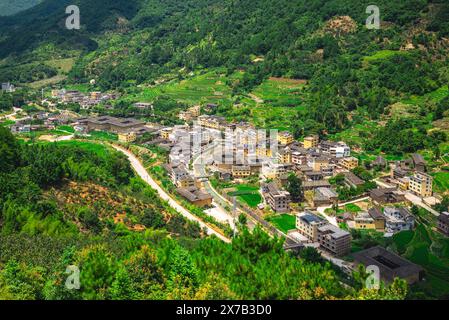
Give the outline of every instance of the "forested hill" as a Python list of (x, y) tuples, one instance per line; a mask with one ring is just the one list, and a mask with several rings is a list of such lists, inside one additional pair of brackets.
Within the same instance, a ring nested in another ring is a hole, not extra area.
[(234, 93), (246, 92), (269, 76), (309, 80), (308, 117), (317, 123), (322, 123), (330, 132), (339, 130), (348, 122), (347, 112), (357, 109), (366, 109), (373, 118), (382, 114), (386, 106), (408, 95), (424, 95), (441, 87), (449, 81), (448, 63), (449, 43), (449, 3), (444, 0), (380, 0), (376, 2), (380, 9), (382, 24), (380, 30), (368, 30), (365, 26), (367, 6), (373, 3), (367, 0), (217, 0), (110, 0), (102, 1), (84, 0), (70, 1), (80, 6), (82, 29), (77, 31), (64, 29), (66, 1), (46, 0), (42, 4), (17, 16), (0, 19), (0, 57), (5, 58), (0, 65), (0, 81), (25, 81), (54, 76), (56, 71), (44, 62), (57, 58), (75, 58), (76, 62), (70, 74), (70, 82), (85, 82), (95, 78), (101, 89), (125, 89), (141, 83), (151, 83), (163, 77), (186, 77), (191, 71), (225, 66), (230, 74), (236, 70), (245, 70), (245, 77), (233, 85)]

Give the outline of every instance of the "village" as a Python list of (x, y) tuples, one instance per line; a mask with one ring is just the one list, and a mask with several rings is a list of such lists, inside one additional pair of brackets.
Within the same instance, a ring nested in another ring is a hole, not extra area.
[[(176, 195), (219, 222), (235, 229), (239, 216), (245, 216), (249, 227), (260, 225), (272, 235), (286, 238), (286, 249), (300, 250), (305, 247), (314, 247), (325, 257), (347, 272), (355, 269), (358, 264), (371, 265), (374, 259), (379, 264), (385, 263), (384, 281), (392, 281), (396, 275), (407, 279), (411, 285), (424, 277), (422, 268), (379, 246), (362, 250), (351, 256), (353, 230), (373, 230), (389, 238), (402, 231), (415, 229), (418, 217), (412, 212), (414, 208), (420, 208), (437, 217), (437, 232), (449, 236), (449, 213), (436, 211), (431, 207), (441, 201), (441, 196), (432, 191), (433, 178), (427, 171), (426, 162), (420, 154), (412, 154), (410, 158), (402, 161), (388, 161), (380, 155), (372, 163), (366, 164), (352, 154), (351, 148), (343, 141), (330, 141), (322, 139), (317, 135), (307, 136), (298, 142), (289, 131), (261, 130), (246, 122), (228, 123), (225, 118), (209, 114), (218, 106), (210, 103), (202, 106), (196, 105), (180, 113), (178, 118), (186, 123), (182, 125), (166, 126), (132, 118), (120, 118), (109, 116), (91, 116), (85, 117), (61, 110), (29, 112), (16, 110), (22, 117), (17, 116), (10, 129), (13, 134), (24, 134), (41, 130), (61, 130), (61, 125), (67, 129), (68, 139), (79, 137), (89, 137), (92, 133), (104, 132), (116, 135), (118, 143), (128, 146), (134, 144), (156, 147), (167, 152), (166, 162), (162, 166), (175, 189)], [(54, 90), (51, 97), (61, 103), (78, 103), (87, 109), (98, 103), (115, 99), (115, 95), (96, 92), (85, 94), (76, 91)], [(137, 102), (134, 107), (148, 109), (153, 107), (151, 103)], [(50, 109), (55, 104), (45, 99), (44, 104)]]

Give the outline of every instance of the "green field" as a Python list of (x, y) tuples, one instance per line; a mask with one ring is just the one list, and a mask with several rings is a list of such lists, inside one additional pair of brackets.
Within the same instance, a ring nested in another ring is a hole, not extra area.
[(102, 131), (93, 131), (89, 133), (89, 134), (92, 139), (98, 140), (113, 141), (117, 141), (118, 139), (118, 135), (116, 134), (111, 133)]
[(252, 120), (255, 126), (262, 128), (267, 128), (281, 130), (287, 130), (291, 129), (292, 122), (299, 111), (304, 109), (303, 98), (303, 92), (305, 85), (303, 81), (297, 80), (278, 78), (270, 78), (254, 89), (252, 93), (243, 99), (242, 103), (250, 107)]
[(439, 172), (432, 174), (434, 178), (434, 185), (435, 191), (442, 193), (444, 193), (448, 191), (449, 189), (449, 172), (444, 171), (440, 171), (442, 172)]
[(236, 191), (230, 192), (227, 194), (232, 197), (236, 196), (238, 200), (242, 202), (247, 204), (248, 206), (252, 208), (256, 208), (258, 204), (260, 204), (262, 200), (262, 198), (259, 192), (259, 187), (255, 186), (245, 185), (237, 185), (236, 187)]
[(426, 281), (417, 285), (423, 290), (432, 295), (439, 296), (449, 294), (449, 239), (442, 236), (436, 233), (423, 225), (419, 225), (415, 231), (407, 231), (399, 233), (393, 236), (393, 241), (399, 254), (405, 258), (423, 267), (426, 271)]
[(99, 156), (103, 158), (107, 158), (111, 151), (113, 151), (113, 150), (105, 145), (91, 142), (78, 141), (74, 140), (69, 140), (71, 141), (64, 141), (58, 142), (56, 143), (60, 146), (75, 146), (85, 150), (93, 152)]
[(65, 125), (61, 125), (63, 126), (59, 126), (58, 125), (57, 130), (64, 131), (71, 133), (75, 133), (75, 129), (73, 127)]
[(152, 102), (159, 96), (167, 96), (177, 101), (186, 103), (190, 105), (211, 102), (217, 102), (221, 100), (230, 101), (231, 95), (231, 88), (225, 83), (229, 78), (219, 70), (215, 70), (186, 79), (179, 82), (177, 80), (151, 87), (142, 88), (139, 92), (127, 96), (125, 99), (131, 101)]
[(280, 230), (285, 233), (296, 228), (296, 217), (292, 215), (286, 214), (282, 214), (280, 215), (268, 218), (267, 220)]

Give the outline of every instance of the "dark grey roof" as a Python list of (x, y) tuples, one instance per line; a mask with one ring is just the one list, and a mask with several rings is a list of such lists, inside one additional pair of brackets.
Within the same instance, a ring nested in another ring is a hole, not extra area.
[(423, 271), (423, 268), (379, 246), (377, 246), (353, 254), (354, 260), (366, 266), (374, 265), (379, 268), (381, 276), (389, 281), (393, 281), (395, 277), (406, 278), (412, 275)]
[(383, 215), (381, 210), (378, 208), (375, 207), (370, 209), (369, 208), (368, 212), (371, 217), (372, 218), (376, 220), (383, 219), (381, 220), (385, 220), (385, 216)]
[(347, 172), (343, 175), (345, 175), (345, 178), (348, 182), (357, 186), (362, 185), (366, 182), (365, 181), (361, 179), (353, 173), (351, 172)]

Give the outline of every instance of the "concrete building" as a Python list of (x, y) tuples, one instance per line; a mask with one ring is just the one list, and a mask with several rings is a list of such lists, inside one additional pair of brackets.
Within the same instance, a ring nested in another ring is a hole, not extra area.
[(15, 92), (15, 86), (8, 82), (6, 83), (2, 83), (1, 86), (2, 91), (9, 93)]
[(433, 177), (425, 173), (421, 172), (417, 172), (413, 175), (415, 176), (410, 177), (409, 184), (409, 188), (412, 192), (418, 196), (423, 197), (423, 198), (432, 196), (433, 192), (432, 186), (433, 182)]
[(354, 219), (354, 227), (355, 229), (368, 230), (376, 230), (376, 225), (374, 220), (368, 212), (362, 212), (357, 214), (357, 215)]
[(370, 196), (374, 203), (378, 205), (392, 203), (396, 203), (406, 201), (404, 192), (399, 191), (394, 188), (377, 188), (379, 189), (374, 189), (370, 191)]
[(318, 242), (318, 228), (327, 224), (327, 221), (311, 213), (306, 211), (296, 215), (296, 227), (299, 233), (306, 237), (309, 241), (314, 242)]
[(351, 241), (352, 241), (350, 233), (335, 226), (330, 224), (327, 224), (318, 228), (318, 241), (320, 244), (320, 246), (330, 252), (336, 256), (344, 256), (350, 253), (351, 249)]
[(276, 155), (277, 159), (278, 162), (282, 164), (288, 164), (292, 163), (292, 154), (290, 148), (286, 147), (287, 148), (282, 148), (278, 149), (278, 151)]
[(438, 230), (447, 236), (449, 236), (449, 214), (448, 212), (444, 212), (438, 216), (438, 224), (437, 226)]
[(190, 175), (186, 168), (184, 164), (180, 164), (168, 163), (170, 164), (165, 164), (164, 167), (167, 171), (167, 173), (173, 183), (173, 184), (177, 185), (179, 180), (180, 180), (185, 177), (189, 177)]
[(252, 172), (251, 171), (251, 167), (249, 166), (242, 165), (238, 165), (236, 166), (232, 166), (231, 172), (233, 177), (236, 178), (247, 178), (247, 177), (251, 176)]
[(327, 154), (334, 158), (341, 158), (350, 157), (351, 155), (351, 150), (349, 146), (348, 146), (343, 142), (321, 141), (323, 142), (319, 143), (319, 148), (322, 153)]
[(377, 266), (379, 269), (380, 280), (389, 283), (393, 282), (395, 278), (400, 278), (406, 280), (410, 285), (421, 281), (424, 275), (424, 270), (419, 266), (410, 262), (395, 254), (379, 246), (377, 246), (353, 254), (355, 266), (364, 265), (365, 267), (372, 266)]
[(292, 134), (286, 131), (285, 131), (278, 133), (277, 139), (279, 143), (279, 144), (284, 145), (284, 146), (289, 145), (294, 142), (294, 138)]
[(328, 158), (324, 156), (319, 156), (321, 157), (315, 157), (311, 158), (308, 162), (308, 164), (313, 170), (314, 171), (322, 171), (323, 168), (329, 166), (329, 158)]
[(386, 207), (383, 213), (386, 219), (385, 228), (386, 232), (391, 233), (395, 233), (406, 230), (413, 230), (415, 225), (415, 217), (406, 208)]
[(338, 203), (338, 194), (333, 190), (329, 188), (318, 188), (314, 190), (313, 205), (315, 207), (334, 205)]
[(303, 141), (303, 145), (305, 149), (309, 149), (318, 147), (319, 141), (319, 136), (317, 135), (312, 135), (314, 136), (305, 137)]
[(279, 189), (277, 185), (273, 182), (266, 184), (266, 192), (264, 192), (264, 196), (266, 201), (273, 211), (278, 212), (289, 212), (290, 210), (289, 205), (291, 201), (290, 193), (286, 191)]
[(128, 132), (124, 133), (119, 133), (118, 135), (118, 139), (120, 142), (129, 143), (136, 141), (137, 137), (137, 134), (134, 132)]
[(342, 167), (348, 170), (352, 170), (358, 167), (359, 163), (359, 161), (357, 158), (353, 157), (346, 157), (348, 158), (343, 158), (339, 163)]
[(226, 126), (226, 122), (224, 117), (215, 116), (203, 115), (198, 117), (198, 123), (199, 125), (204, 127), (213, 129), (220, 130), (224, 129)]

